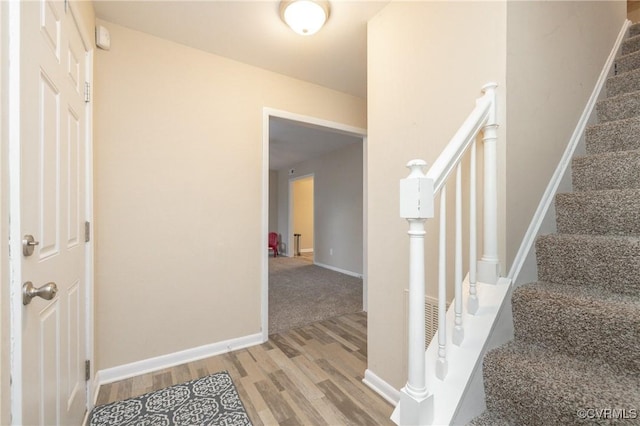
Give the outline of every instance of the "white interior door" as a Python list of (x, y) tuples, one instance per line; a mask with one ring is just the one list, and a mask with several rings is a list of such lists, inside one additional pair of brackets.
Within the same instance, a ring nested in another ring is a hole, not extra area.
[(49, 300), (37, 296), (22, 306), (20, 346), (14, 353), (14, 371), (21, 371), (21, 383), (14, 383), (13, 395), (20, 400), (14, 403), (13, 421), (22, 424), (81, 424), (87, 406), (84, 368), (86, 329), (85, 295), (86, 289), (86, 246), (84, 237), (86, 180), (85, 152), (87, 141), (84, 93), (87, 76), (87, 53), (78, 29), (77, 20), (69, 6), (62, 1), (20, 1), (20, 138), (20, 177), (19, 216), (21, 235), (32, 235), (37, 243), (31, 255), (21, 254), (19, 277), (22, 284), (30, 281), (35, 288), (44, 288), (49, 283), (55, 283), (58, 292)]

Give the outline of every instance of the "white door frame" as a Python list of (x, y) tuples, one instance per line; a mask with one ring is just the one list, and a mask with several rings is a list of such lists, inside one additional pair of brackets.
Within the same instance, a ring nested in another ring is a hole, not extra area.
[(10, 420), (10, 322), (9, 318), (10, 306), (8, 249), (6, 243), (9, 239), (8, 234), (9, 213), (8, 208), (8, 176), (7, 172), (9, 163), (8, 158), (8, 139), (7, 135), (8, 111), (8, 92), (9, 88), (7, 71), (9, 61), (8, 48), (9, 35), (8, 2), (0, 2), (0, 92), (3, 96), (0, 100), (0, 172), (0, 221), (0, 267), (0, 424), (7, 424)]
[(293, 218), (294, 214), (293, 207), (293, 185), (296, 181), (309, 178), (313, 178), (314, 180), (313, 205), (314, 203), (314, 218), (313, 225), (314, 239), (315, 237), (315, 191), (315, 177), (314, 173), (308, 174), (294, 177), (289, 179), (288, 184), (288, 243), (287, 241), (288, 247), (287, 253), (288, 257), (294, 257), (295, 255), (293, 248), (294, 248), (294, 223)]
[[(2, 358), (9, 355), (12, 384), (10, 390), (11, 400), (10, 407), (2, 406), (2, 415), (10, 411), (13, 423), (19, 422), (22, 414), (22, 337), (22, 279), (20, 270), (22, 246), (20, 215), (20, 150), (21, 146), (20, 121), (20, 6), (20, 2), (4, 2), (0, 7), (8, 6), (3, 11), (2, 40), (10, 40), (2, 46), (2, 59), (9, 58), (10, 66), (6, 68), (7, 76), (3, 76), (2, 85), (2, 106), (7, 108), (3, 113), (3, 124), (5, 128), (0, 136), (2, 153), (2, 169), (9, 171), (1, 177), (7, 178), (8, 182), (2, 182), (2, 193), (0, 217), (4, 218), (11, 217), (8, 233), (9, 241), (9, 252), (15, 254), (8, 259), (8, 272), (2, 275), (2, 285), (7, 278), (10, 296), (9, 301), (2, 300), (2, 312), (9, 311), (11, 340), (8, 354), (3, 351)], [(86, 290), (85, 295), (86, 323), (86, 355), (91, 364), (91, 379), (87, 384), (87, 410), (93, 406), (94, 386), (93, 322), (94, 268), (93, 264), (94, 252), (93, 231), (90, 243), (85, 243), (86, 257)], [(93, 225), (93, 101), (85, 104), (86, 135), (85, 146), (86, 198), (85, 210), (86, 219)], [(93, 39), (85, 21), (78, 28), (86, 53), (88, 83), (93, 87), (93, 64), (94, 50)], [(78, 20), (83, 19), (75, 1), (70, 1), (68, 5)]]
[(268, 340), (268, 292), (268, 253), (266, 249), (268, 245), (269, 185), (269, 121), (271, 117), (281, 118), (336, 130), (345, 133), (362, 138), (363, 148), (363, 310), (367, 311), (367, 259), (368, 255), (366, 234), (367, 230), (367, 134), (365, 129), (340, 123), (272, 108), (263, 107), (262, 172), (262, 226), (261, 245), (266, 248), (262, 252), (261, 311), (261, 326), (263, 343)]

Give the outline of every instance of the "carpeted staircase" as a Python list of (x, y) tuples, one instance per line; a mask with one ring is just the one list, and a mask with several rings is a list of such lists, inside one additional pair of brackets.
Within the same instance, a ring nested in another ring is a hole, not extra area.
[(640, 424), (640, 23), (631, 27), (615, 65), (617, 75), (608, 79), (606, 87), (607, 98), (597, 103), (598, 124), (588, 128), (586, 135), (587, 156), (572, 159), (573, 192), (555, 196), (557, 234), (541, 236), (535, 241), (539, 282), (524, 285), (514, 290), (512, 301), (515, 335), (514, 341), (486, 353), (483, 364), (487, 411), (472, 421), (472, 425), (516, 425), (597, 424)]

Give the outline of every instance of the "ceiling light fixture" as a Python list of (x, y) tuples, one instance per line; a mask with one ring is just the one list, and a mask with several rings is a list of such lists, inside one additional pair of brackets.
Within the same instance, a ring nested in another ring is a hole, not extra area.
[(283, 0), (280, 5), (280, 14), (282, 19), (292, 30), (301, 35), (312, 35), (321, 29), (329, 16), (329, 2), (320, 0)]

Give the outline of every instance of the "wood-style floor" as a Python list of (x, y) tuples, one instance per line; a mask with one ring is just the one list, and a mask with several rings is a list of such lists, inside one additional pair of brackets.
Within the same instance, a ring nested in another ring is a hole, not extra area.
[(121, 381), (101, 386), (97, 401), (99, 405), (132, 397), (225, 370), (231, 375), (250, 418), (254, 425), (391, 425), (390, 417), (393, 407), (361, 382), (366, 368), (367, 350), (366, 334), (367, 320), (366, 313), (357, 313), (329, 319), (283, 333), (271, 335), (269, 341), (263, 344)]

